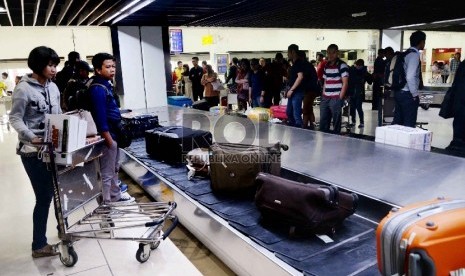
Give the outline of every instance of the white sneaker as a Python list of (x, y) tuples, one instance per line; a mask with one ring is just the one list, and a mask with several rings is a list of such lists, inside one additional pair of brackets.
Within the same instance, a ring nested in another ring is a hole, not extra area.
[(131, 196), (126, 192), (122, 193), (120, 199), (116, 201), (113, 201), (109, 204), (112, 205), (119, 205), (130, 204), (135, 202), (135, 198)]

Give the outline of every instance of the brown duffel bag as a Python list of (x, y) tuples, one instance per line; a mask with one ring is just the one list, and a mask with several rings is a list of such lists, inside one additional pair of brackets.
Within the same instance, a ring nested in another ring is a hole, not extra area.
[(293, 229), (318, 234), (332, 234), (340, 223), (355, 212), (358, 199), (357, 195), (340, 191), (338, 191), (337, 187), (324, 185), (301, 183), (264, 173), (260, 173), (255, 180), (258, 186), (255, 198), (255, 203), (262, 215), (262, 219), (267, 223), (290, 226)]
[(248, 191), (255, 192), (255, 178), (259, 172), (265, 172), (280, 176), (281, 164), (281, 149), (287, 150), (289, 146), (278, 143), (268, 147), (228, 143), (215, 143), (211, 146), (210, 165), (211, 187), (214, 192), (242, 192), (247, 193)]

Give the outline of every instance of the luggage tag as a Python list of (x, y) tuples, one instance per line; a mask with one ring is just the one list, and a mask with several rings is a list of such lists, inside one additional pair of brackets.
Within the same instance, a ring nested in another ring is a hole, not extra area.
[(331, 239), (328, 235), (320, 235), (316, 234), (316, 236), (326, 244), (331, 243), (335, 242), (333, 241), (335, 240)]

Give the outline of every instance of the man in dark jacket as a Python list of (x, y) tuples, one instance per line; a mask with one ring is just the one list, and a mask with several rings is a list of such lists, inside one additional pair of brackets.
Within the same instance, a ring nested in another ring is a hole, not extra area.
[(372, 110), (378, 110), (380, 102), (382, 92), (382, 88), (386, 64), (385, 57), (385, 50), (383, 49), (379, 49), (378, 51), (378, 55), (374, 62), (373, 81), (373, 86), (372, 91), (373, 89), (372, 100)]
[(465, 154), (465, 60), (459, 64), (452, 86), (455, 86), (453, 94), (453, 112), (454, 116), (453, 125), (453, 139), (450, 144), (446, 149), (453, 151), (458, 151), (462, 154)]
[(364, 125), (364, 113), (362, 107), (363, 100), (365, 92), (365, 84), (366, 82), (370, 84), (372, 83), (372, 76), (368, 73), (367, 68), (364, 64), (364, 59), (360, 59), (355, 62), (355, 64), (349, 68), (349, 81), (348, 94), (350, 97), (350, 116), (352, 121), (352, 125), (355, 126), (356, 120), (356, 110), (359, 116), (360, 123), (358, 127), (363, 129)]
[(195, 101), (203, 99), (203, 92), (204, 88), (201, 83), (201, 81), (203, 74), (203, 68), (198, 65), (198, 61), (199, 61), (198, 57), (193, 57), (192, 60), (193, 67), (190, 69), (189, 74), (189, 78), (192, 82), (193, 97)]
[(76, 67), (75, 69), (76, 64), (80, 61), (80, 54), (77, 52), (73, 51), (68, 54), (68, 61), (67, 61), (65, 66), (61, 71), (57, 73), (55, 82), (59, 89), (61, 94), (63, 94), (69, 80), (74, 76), (76, 72)]

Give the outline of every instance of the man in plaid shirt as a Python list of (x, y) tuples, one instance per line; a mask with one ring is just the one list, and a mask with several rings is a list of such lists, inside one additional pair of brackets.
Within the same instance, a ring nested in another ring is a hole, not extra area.
[(453, 83), (455, 76), (457, 70), (460, 63), (460, 60), (461, 56), (460, 52), (456, 52), (453, 59), (451, 59), (450, 64), (450, 75), (448, 81), (448, 83)]

